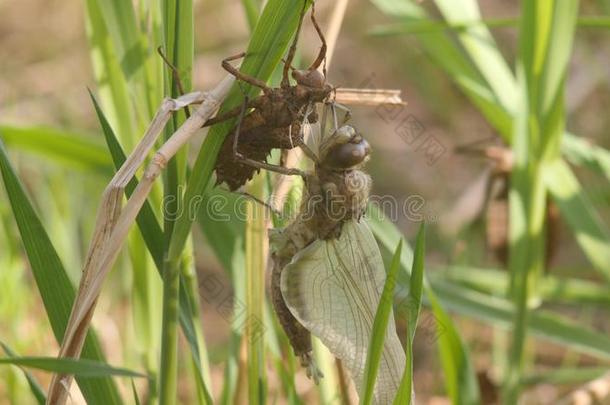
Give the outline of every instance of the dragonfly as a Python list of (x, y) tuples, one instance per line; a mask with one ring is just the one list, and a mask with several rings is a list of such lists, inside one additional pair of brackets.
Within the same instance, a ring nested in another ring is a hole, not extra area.
[[(326, 137), (324, 125), (304, 121), (303, 129), (309, 132), (309, 139), (313, 153), (313, 170), (306, 172), (290, 168), (303, 178), (304, 188), (299, 212), (286, 227), (269, 231), (273, 266), (271, 280), (271, 296), (274, 308), (293, 348), (308, 376), (317, 383), (323, 376), (316, 364), (312, 354), (311, 334), (315, 335), (349, 371), (361, 396), (363, 392), (365, 368), (369, 343), (373, 332), (373, 323), (385, 280), (385, 273), (380, 251), (364, 216), (372, 183), (371, 178), (362, 168), (370, 157), (371, 148), (362, 135), (353, 127), (344, 123), (339, 125), (334, 104), (329, 103), (333, 125)], [(399, 386), (405, 365), (405, 354), (396, 332), (394, 318), (392, 313), (388, 323), (381, 362), (374, 392), (375, 404), (391, 404)], [(279, 168), (278, 173), (287, 173), (285, 168)]]

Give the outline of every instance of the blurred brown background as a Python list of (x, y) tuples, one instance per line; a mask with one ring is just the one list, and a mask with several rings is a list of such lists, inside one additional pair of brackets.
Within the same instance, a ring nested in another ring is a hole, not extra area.
[[(353, 122), (371, 142), (374, 152), (369, 168), (375, 183), (374, 194), (395, 196), (400, 202), (413, 195), (423, 197), (422, 215), (441, 224), (447, 216), (461, 215), (452, 211), (452, 205), (467, 187), (483, 172), (487, 165), (484, 159), (452, 153), (454, 146), (495, 135), (493, 131), (480, 115), (418, 47), (416, 39), (407, 37), (373, 37), (367, 34), (375, 25), (390, 22), (372, 4), (363, 0), (352, 0), (349, 4), (329, 73), (329, 82), (346, 87), (368, 87), (400, 89), (408, 106), (391, 120), (377, 108), (353, 108)], [(87, 86), (93, 86), (92, 72), (85, 34), (82, 0), (0, 0), (0, 123), (28, 126), (45, 125), (101, 135), (87, 91)], [(569, 116), (568, 129), (605, 147), (610, 147), (610, 113), (610, 42), (606, 31), (580, 28), (577, 35), (567, 93)], [(194, 68), (194, 88), (207, 89), (225, 74), (219, 65), (222, 58), (245, 49), (248, 31), (241, 3), (237, 0), (225, 1), (196, 1), (196, 62)], [(457, 240), (453, 235), (445, 235), (433, 224), (428, 249), (429, 262), (436, 264), (460, 262), (462, 255), (479, 257), (479, 264), (498, 265), (485, 253), (483, 240), (479, 233), (463, 232)], [(433, 137), (444, 151), (433, 163), (422, 150), (406, 143), (395, 129), (408, 116), (422, 125), (424, 137)], [(568, 231), (560, 234), (557, 263), (561, 263), (559, 271), (569, 274), (589, 266)], [(418, 390), (433, 396), (440, 384), (434, 380), (431, 352), (434, 348), (428, 345), (417, 350)], [(606, 222), (610, 222), (610, 192), (595, 179), (578, 172), (596, 206), (607, 206), (601, 212)], [(518, 17), (518, 2), (506, 0), (480, 1), (486, 18)], [(505, 56), (512, 64), (516, 46), (516, 28), (501, 28), (493, 31)], [(218, 328), (204, 328), (212, 346), (226, 337), (229, 328), (214, 311), (208, 311), (203, 325), (222, 325)], [(489, 338), (484, 330), (470, 322), (462, 321), (464, 336), (470, 337), (475, 348), (489, 346)], [(307, 61), (316, 52), (319, 43), (309, 22), (304, 27), (300, 47)], [(221, 273), (220, 268), (209, 255), (199, 253), (198, 266), (202, 273)], [(323, 29), (328, 21), (331, 1), (318, 0), (317, 13)], [(608, 2), (582, 1), (582, 14), (608, 8)], [(400, 215), (395, 219), (407, 234), (412, 236), (415, 230), (414, 221)], [(480, 251), (464, 253), (464, 240), (478, 234)], [(491, 360), (482, 355), (476, 364), (485, 365)]]

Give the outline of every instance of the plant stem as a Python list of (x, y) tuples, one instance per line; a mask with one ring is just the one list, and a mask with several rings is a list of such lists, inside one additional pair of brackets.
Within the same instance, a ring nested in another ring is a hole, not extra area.
[[(264, 329), (263, 314), (265, 297), (264, 292), (264, 277), (267, 252), (266, 217), (266, 208), (254, 202), (248, 202), (247, 208), (246, 243), (246, 331), (248, 362), (248, 389), (249, 403), (265, 403), (264, 396), (265, 375), (264, 368)], [(259, 175), (254, 178), (249, 189), (251, 194), (259, 198), (263, 198), (264, 188), (264, 176)]]
[(165, 260), (164, 265), (163, 311), (162, 330), (161, 359), (160, 366), (160, 383), (159, 404), (162, 405), (176, 404), (178, 349), (178, 295), (180, 283), (180, 271), (178, 263)]

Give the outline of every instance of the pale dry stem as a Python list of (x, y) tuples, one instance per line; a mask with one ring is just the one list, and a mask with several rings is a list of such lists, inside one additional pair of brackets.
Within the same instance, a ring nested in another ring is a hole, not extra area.
[[(212, 116), (226, 96), (234, 80), (233, 76), (228, 75), (211, 92), (196, 92), (187, 94), (176, 99), (165, 99), (153, 119), (142, 140), (136, 147), (125, 163), (117, 172), (103, 193), (102, 202), (97, 215), (96, 225), (84, 267), (78, 292), (64, 336), (59, 357), (79, 358), (103, 282), (119, 253), (126, 236), (157, 178), (167, 163), (176, 153), (202, 126), (204, 122)], [(202, 103), (192, 115), (156, 153), (131, 197), (121, 213), (121, 205), (124, 189), (151, 150), (173, 112), (193, 103)], [(52, 380), (46, 404), (63, 404), (67, 399), (72, 376), (56, 374)]]

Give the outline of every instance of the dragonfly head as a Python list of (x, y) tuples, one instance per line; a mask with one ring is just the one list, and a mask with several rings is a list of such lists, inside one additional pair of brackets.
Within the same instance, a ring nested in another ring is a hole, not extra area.
[(297, 83), (297, 96), (302, 97), (311, 98), (316, 101), (320, 102), (327, 98), (333, 88), (331, 85), (326, 82), (326, 78), (323, 73), (315, 69), (301, 70), (296, 70), (296, 69), (291, 72), (293, 77)]
[(324, 75), (319, 71), (314, 69), (312, 70), (296, 70), (296, 69), (292, 71), (292, 77), (296, 80), (297, 84), (313, 88), (323, 89), (326, 84), (326, 79)]
[(336, 130), (334, 134), (327, 139), (322, 146), (322, 153), (321, 166), (333, 169), (347, 170), (363, 164), (368, 160), (371, 149), (369, 143), (352, 127), (348, 125), (344, 125)]

